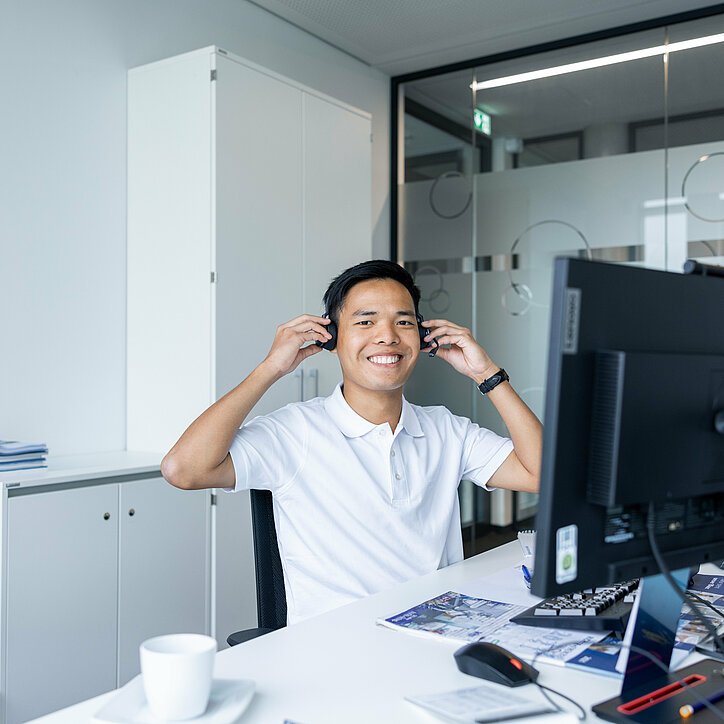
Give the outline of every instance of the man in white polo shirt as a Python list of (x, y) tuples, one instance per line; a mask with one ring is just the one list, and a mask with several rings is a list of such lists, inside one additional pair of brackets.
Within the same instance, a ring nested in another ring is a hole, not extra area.
[[(482, 486), (537, 492), (542, 444), (542, 426), (510, 386), (506, 373), (493, 363), (468, 330), (446, 320), (419, 321), (418, 308), (420, 294), (407, 270), (389, 261), (374, 260), (348, 269), (332, 282), (323, 299), (329, 318), (305, 314), (279, 326), (271, 350), (253, 373), (196, 419), (164, 459), (161, 469), (166, 480), (180, 488), (268, 489), (273, 493), (275, 523), (285, 581), (289, 624), (463, 559), (457, 489), (460, 479), (469, 479)], [(441, 407), (420, 407), (406, 402), (401, 390), (414, 367), (423, 346), (475, 382), (496, 407), (513, 439), (503, 438)], [(250, 410), (275, 381), (292, 372), (306, 357), (322, 352), (323, 344), (339, 357), (343, 381), (330, 397), (292, 404), (242, 425)]]

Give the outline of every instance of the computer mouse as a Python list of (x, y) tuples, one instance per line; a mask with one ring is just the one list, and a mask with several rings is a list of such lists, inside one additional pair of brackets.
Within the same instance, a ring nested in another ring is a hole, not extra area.
[(518, 658), (509, 651), (492, 643), (475, 642), (466, 645), (456, 651), (454, 655), (459, 670), (467, 674), (511, 687), (520, 686), (537, 680), (539, 674), (538, 670)]

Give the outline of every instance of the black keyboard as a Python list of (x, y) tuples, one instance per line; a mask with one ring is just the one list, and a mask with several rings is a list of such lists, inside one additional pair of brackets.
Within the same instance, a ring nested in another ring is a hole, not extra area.
[(638, 579), (609, 586), (589, 589), (582, 592), (564, 594), (545, 599), (536, 605), (511, 618), (513, 622), (524, 625), (581, 630), (612, 631), (621, 632), (625, 630), (639, 583)]

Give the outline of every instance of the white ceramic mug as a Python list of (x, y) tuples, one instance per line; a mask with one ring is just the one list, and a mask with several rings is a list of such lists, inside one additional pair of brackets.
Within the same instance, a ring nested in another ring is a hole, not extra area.
[(214, 638), (198, 634), (172, 634), (149, 639), (140, 644), (140, 660), (144, 689), (151, 714), (162, 720), (182, 720), (200, 716), (207, 709), (212, 680), (212, 673), (217, 644)]

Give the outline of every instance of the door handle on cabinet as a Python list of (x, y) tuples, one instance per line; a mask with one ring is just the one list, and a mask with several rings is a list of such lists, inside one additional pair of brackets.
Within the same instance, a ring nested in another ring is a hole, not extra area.
[(317, 367), (308, 371), (308, 376), (312, 377), (314, 381), (314, 392), (313, 397), (315, 398), (319, 396), (319, 389), (318, 380), (319, 376)]
[(293, 374), (294, 377), (298, 379), (298, 401), (301, 402), (303, 401), (303, 371), (300, 366)]

